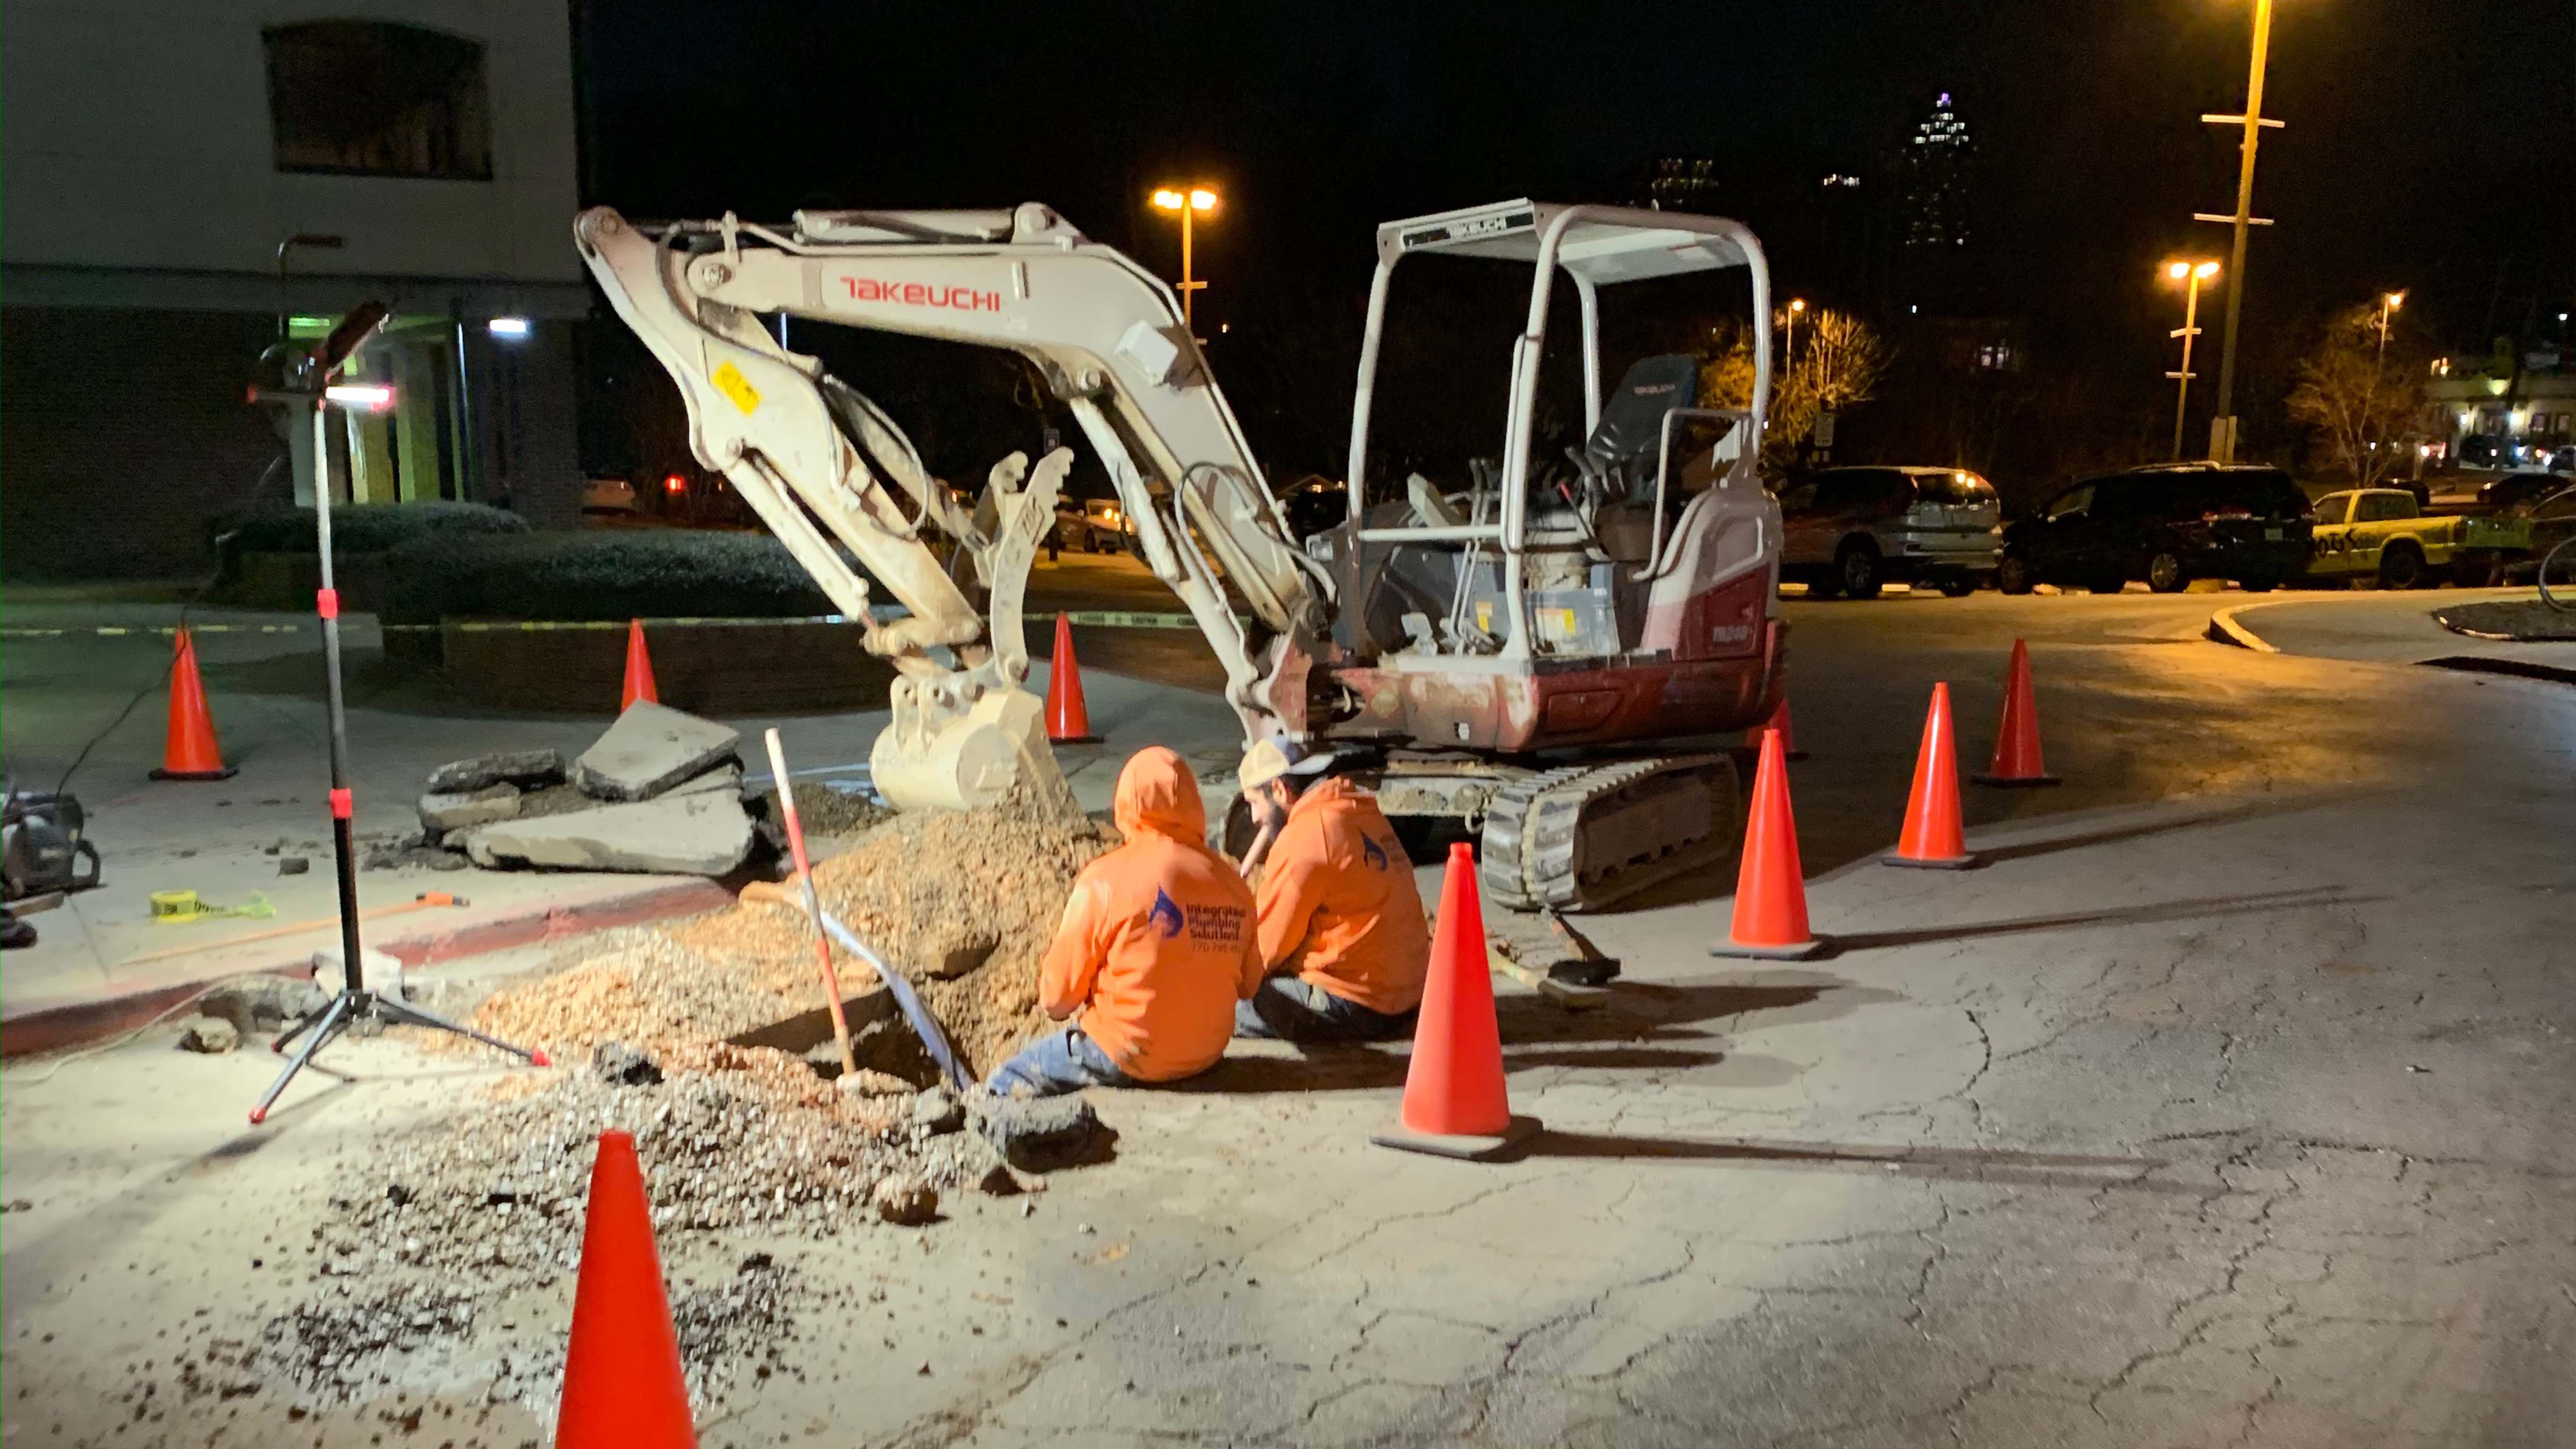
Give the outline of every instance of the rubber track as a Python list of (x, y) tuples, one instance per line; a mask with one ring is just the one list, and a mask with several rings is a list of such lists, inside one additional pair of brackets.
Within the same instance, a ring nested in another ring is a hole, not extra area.
[[(1725, 859), (1734, 850), (1735, 767), (1724, 755), (1697, 755), (1640, 759), (1592, 766), (1559, 767), (1518, 780), (1499, 793), (1487, 810), (1483, 833), (1482, 885), (1496, 904), (1515, 909), (1594, 910), (1687, 870)], [(1589, 817), (1661, 775), (1694, 771), (1722, 772), (1728, 787), (1719, 791), (1718, 810), (1701, 837), (1606, 879), (1583, 880), (1575, 874), (1576, 845)]]

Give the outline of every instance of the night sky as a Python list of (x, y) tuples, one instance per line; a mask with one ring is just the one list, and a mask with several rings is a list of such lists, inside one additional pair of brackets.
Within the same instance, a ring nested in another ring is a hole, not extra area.
[[(1038, 198), (1170, 276), (1178, 270), (1175, 229), (1143, 200), (1157, 183), (1212, 181), (1227, 207), (1200, 235), (1203, 320), (1282, 326), (1299, 306), (1356, 304), (1377, 221), (1512, 196), (1625, 201), (1657, 156), (1704, 156), (1719, 162), (1720, 205), (1767, 234), (1782, 287), (1857, 306), (1799, 245), (1798, 192), (1829, 170), (1892, 187), (1887, 160), (1937, 92), (1951, 92), (1979, 142), (1976, 272), (1986, 312), (2023, 319), (2046, 348), (2152, 374), (2174, 300), (2153, 282), (2154, 263), (2184, 251), (2223, 257), (2228, 233), (2188, 214), (2233, 209), (2233, 136), (2196, 118), (2242, 106), (2251, 0), (1998, 0), (1994, 3), (1426, 5), (1184, 5), (701, 6), (666, 3), (597, 4), (585, 18), (591, 196), (639, 216), (781, 215), (798, 205), (991, 206)], [(2264, 109), (2289, 125), (2265, 136), (2255, 209), (2280, 223), (2255, 235), (2248, 349), (2285, 342), (2327, 308), (2410, 287), (2410, 319), (2455, 346), (2554, 315), (2576, 289), (2576, 2), (2552, 0), (2281, 0)]]

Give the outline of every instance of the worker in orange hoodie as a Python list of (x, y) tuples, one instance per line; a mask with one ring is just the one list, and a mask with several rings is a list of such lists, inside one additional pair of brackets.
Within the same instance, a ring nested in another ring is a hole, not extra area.
[(1336, 757), (1265, 740), (1248, 749), (1238, 777), (1269, 847), (1248, 852), (1262, 868), (1256, 892), (1259, 943), (1267, 979), (1235, 1012), (1238, 1035), (1303, 1041), (1357, 1041), (1410, 1037), (1428, 969), (1429, 933), (1411, 862), (1373, 796), (1351, 780), (1331, 776)]
[(1260, 986), (1263, 964), (1255, 941), (1252, 891), (1228, 862), (1204, 845), (1205, 810), (1192, 773), (1173, 751), (1153, 746), (1130, 758), (1119, 777), (1113, 810), (1125, 843), (1095, 860), (1079, 874), (1041, 967), (1039, 1002), (1058, 1021), (1079, 1014), (1076, 1024), (1039, 1038), (989, 1075), (986, 1086), (999, 1094), (1055, 1095), (1094, 1085), (1141, 1085), (1175, 1081), (1204, 1071), (1220, 1058), (1232, 1033), (1234, 1005)]

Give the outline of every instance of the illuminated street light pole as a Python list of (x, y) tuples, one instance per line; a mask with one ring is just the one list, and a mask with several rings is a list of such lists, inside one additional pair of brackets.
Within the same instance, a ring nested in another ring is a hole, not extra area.
[(2260, 128), (2283, 126), (2283, 122), (2264, 118), (2261, 113), (2273, 0), (2255, 0), (2247, 101), (2243, 115), (2204, 114), (2203, 122), (2242, 126), (2240, 173), (2236, 207), (2232, 215), (2196, 213), (2194, 220), (2230, 223), (2234, 234), (2227, 269), (2231, 284), (2226, 311), (2216, 410), (2211, 427), (2211, 459), (2218, 462), (2234, 462), (2237, 420), (2232, 409), (2237, 342), (2245, 280), (2247, 237), (2250, 226), (2271, 224), (2270, 219), (2251, 216), (2251, 201)]
[(2377, 328), (2379, 336), (2377, 352), (2377, 364), (2384, 367), (2385, 350), (2388, 343), (2393, 312), (2401, 307), (2407, 294), (2404, 290), (2384, 294), (2379, 312)]
[(1179, 214), (1181, 229), (1181, 280), (1177, 286), (1182, 294), (1185, 318), (1195, 337), (1194, 316), (1194, 293), (1204, 288), (1206, 283), (1192, 278), (1193, 214), (1212, 212), (1219, 202), (1213, 190), (1202, 187), (1183, 191), (1168, 188), (1155, 190), (1151, 199), (1154, 207)]
[(2180, 370), (2167, 372), (2166, 376), (2178, 381), (2176, 421), (2174, 429), (2173, 460), (2179, 463), (2183, 455), (2188, 388), (2192, 378), (2191, 361), (2194, 340), (2201, 330), (2196, 325), (2197, 296), (2203, 281), (2217, 274), (2220, 265), (2213, 261), (2192, 262), (2177, 260), (2167, 264), (2165, 272), (2168, 279), (2184, 282), (2186, 286), (2186, 305), (2185, 326), (2168, 334), (2182, 341)]
[(1787, 305), (1784, 332), (1782, 367), (1784, 375), (1794, 360), (1794, 338), (1797, 319), (1806, 309), (1806, 304), (1802, 298), (1792, 298)]

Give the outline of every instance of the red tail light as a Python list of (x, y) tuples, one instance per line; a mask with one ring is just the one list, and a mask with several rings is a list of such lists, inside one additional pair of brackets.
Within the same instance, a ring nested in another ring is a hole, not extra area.
[(2244, 519), (2253, 517), (2252, 511), (2240, 506), (2233, 506), (2203, 512), (2202, 522), (2215, 522), (2224, 519)]

